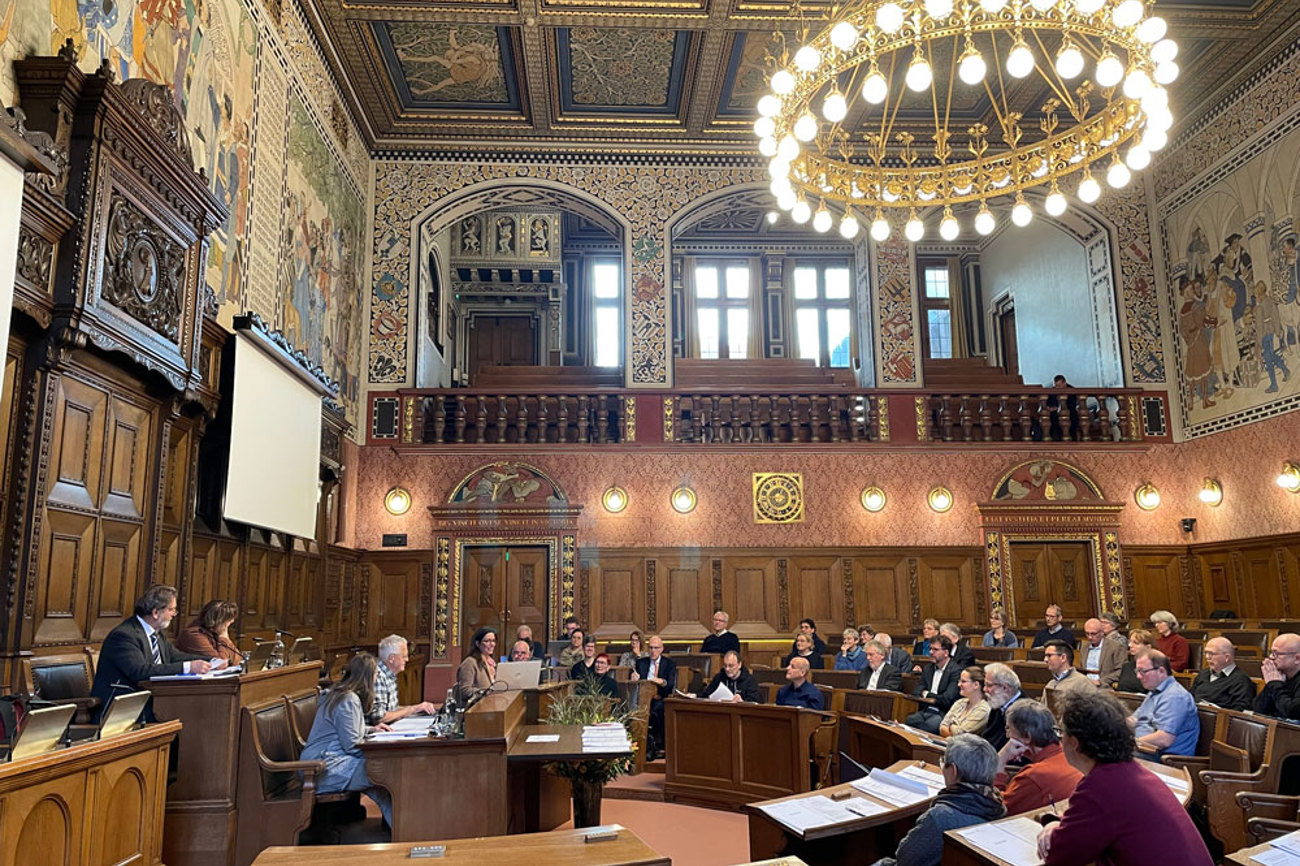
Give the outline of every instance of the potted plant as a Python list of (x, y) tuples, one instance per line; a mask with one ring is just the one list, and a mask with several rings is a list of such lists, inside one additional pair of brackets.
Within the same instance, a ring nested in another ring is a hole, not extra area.
[[(603, 785), (630, 771), (633, 763), (633, 756), (594, 756), (586, 760), (557, 761), (546, 764), (545, 768), (553, 774), (570, 782), (572, 790), (574, 828), (599, 826)], [(591, 683), (581, 682), (579, 688), (553, 698), (546, 720), (546, 724), (587, 726), (617, 722), (626, 728), (630, 715), (621, 702), (593, 692), (596, 678), (589, 675)]]

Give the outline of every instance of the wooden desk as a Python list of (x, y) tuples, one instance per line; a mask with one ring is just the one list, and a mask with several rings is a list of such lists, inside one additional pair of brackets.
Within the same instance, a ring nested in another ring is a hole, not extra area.
[[(511, 803), (509, 821), (510, 833), (528, 833), (552, 830), (569, 821), (571, 815), (572, 787), (569, 781), (544, 769), (544, 764), (555, 761), (578, 761), (595, 757), (604, 758), (630, 757), (633, 752), (606, 752), (593, 756), (582, 751), (582, 727), (570, 725), (524, 725), (514, 731), (507, 753)], [(533, 735), (557, 735), (561, 738), (556, 742), (528, 743), (527, 738)]]
[(101, 741), (85, 742), (68, 748), (10, 763), (0, 764), (0, 865), (51, 866), (58, 864), (134, 863), (155, 866), (163, 863), (163, 812), (170, 745), (182, 726), (175, 721), (159, 723)]
[[(409, 866), (413, 863), (521, 863), (570, 866), (671, 866), (671, 861), (653, 850), (630, 830), (615, 824), (598, 828), (473, 839), (452, 839), (424, 844), (446, 844), (446, 853), (442, 858), (423, 861), (408, 858), (411, 843), (305, 847), (274, 847), (266, 849), (254, 862), (254, 866)], [(584, 834), (610, 829), (618, 833), (617, 840), (595, 843), (584, 843)]]
[(665, 800), (736, 809), (745, 804), (810, 790), (810, 736), (824, 718), (823, 713), (782, 706), (671, 698), (665, 699), (666, 757)]
[(1251, 859), (1254, 855), (1268, 852), (1272, 847), (1271, 843), (1266, 842), (1260, 844), (1241, 849), (1233, 853), (1225, 855), (1226, 860), (1239, 866), (1260, 866), (1260, 864)]
[[(764, 802), (744, 806), (749, 818), (750, 857), (755, 860), (787, 856), (797, 856), (807, 862), (827, 866), (858, 866), (892, 854), (898, 843), (912, 827), (916, 818), (931, 806), (929, 800), (911, 806), (899, 807), (869, 796), (846, 784), (766, 802), (778, 802), (805, 797), (849, 791), (853, 797), (868, 799), (890, 807), (890, 811), (827, 828), (818, 828), (802, 833), (796, 832), (771, 818), (759, 808)], [(911, 761), (900, 761), (885, 769), (895, 772), (915, 763)], [(940, 773), (937, 765), (926, 765), (926, 769)]]
[(897, 723), (846, 713), (840, 715), (839, 748), (850, 757), (868, 767), (885, 767), (899, 761), (919, 760), (936, 764), (946, 749), (942, 739), (936, 735), (925, 735), (908, 729)]
[(316, 661), (269, 670), (217, 678), (157, 681), (141, 684), (153, 692), (153, 710), (160, 720), (179, 720), (184, 726), (177, 740), (177, 777), (167, 790), (164, 858), (172, 866), (226, 866), (234, 860), (240, 744), (240, 712), (244, 706), (316, 688), (323, 663)]

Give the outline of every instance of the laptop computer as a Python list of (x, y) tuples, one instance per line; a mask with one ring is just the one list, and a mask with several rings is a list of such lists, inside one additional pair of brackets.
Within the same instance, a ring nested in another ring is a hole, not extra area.
[(538, 687), (542, 662), (538, 660), (518, 662), (502, 662), (497, 665), (496, 674), (496, 681), (505, 683), (508, 690), (518, 690)]
[(297, 637), (294, 641), (287, 653), (287, 664), (297, 664), (302, 662), (307, 659), (307, 654), (311, 652), (313, 646), (312, 637)]
[(15, 736), (8, 757), (11, 762), (43, 754), (56, 749), (76, 711), (76, 706), (71, 704), (32, 710), (27, 714), (22, 727)]
[(130, 731), (136, 726), (152, 694), (150, 691), (138, 691), (115, 695), (102, 715), (96, 738), (101, 739)]
[(256, 644), (250, 655), (245, 669), (249, 672), (254, 672), (264, 670), (275, 648), (275, 641), (261, 641)]

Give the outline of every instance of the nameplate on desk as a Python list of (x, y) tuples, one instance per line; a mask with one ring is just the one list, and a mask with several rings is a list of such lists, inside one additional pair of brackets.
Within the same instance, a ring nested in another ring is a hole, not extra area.
[(409, 858), (414, 859), (443, 858), (446, 846), (442, 845), (418, 845), (411, 848), (409, 852)]
[(589, 843), (611, 841), (616, 841), (619, 837), (618, 832), (613, 830), (607, 831), (597, 831), (584, 834), (584, 842)]

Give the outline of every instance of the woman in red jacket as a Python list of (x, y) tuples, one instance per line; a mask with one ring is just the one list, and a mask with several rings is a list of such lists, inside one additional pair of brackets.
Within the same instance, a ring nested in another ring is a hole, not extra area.
[(1167, 656), (1174, 671), (1179, 672), (1186, 671), (1189, 664), (1190, 650), (1187, 640), (1177, 633), (1179, 624), (1175, 616), (1167, 610), (1157, 610), (1149, 616), (1157, 632), (1157, 648)]

